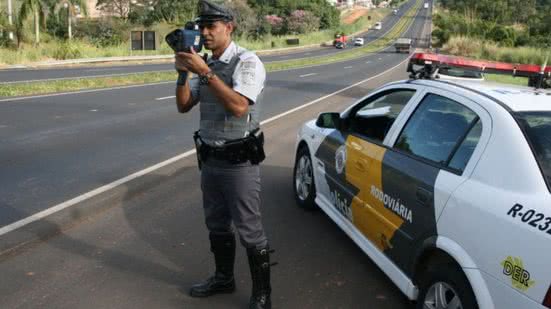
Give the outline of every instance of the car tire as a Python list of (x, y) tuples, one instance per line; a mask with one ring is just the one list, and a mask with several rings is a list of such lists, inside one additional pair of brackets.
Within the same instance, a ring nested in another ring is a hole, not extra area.
[(312, 210), (317, 208), (315, 201), (316, 192), (313, 169), (312, 159), (307, 146), (304, 145), (299, 148), (297, 152), (293, 174), (293, 186), (295, 199), (298, 205), (303, 209)]
[(476, 299), (468, 280), (460, 268), (454, 263), (451, 262), (447, 263), (441, 263), (434, 265), (429, 265), (422, 274), (419, 283), (419, 294), (416, 305), (416, 309), (478, 309)]

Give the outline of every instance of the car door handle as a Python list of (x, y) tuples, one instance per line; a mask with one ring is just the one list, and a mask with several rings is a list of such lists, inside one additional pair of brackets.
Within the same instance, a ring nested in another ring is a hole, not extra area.
[(430, 205), (430, 203), (433, 197), (433, 193), (428, 190), (424, 189), (425, 188), (418, 187), (416, 193), (416, 195), (417, 201), (423, 205)]

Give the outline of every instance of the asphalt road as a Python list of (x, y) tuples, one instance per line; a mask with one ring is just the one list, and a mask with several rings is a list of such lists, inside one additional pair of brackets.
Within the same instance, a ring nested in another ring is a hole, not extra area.
[[(182, 115), (175, 113), (173, 82), (161, 84), (30, 98), (22, 100), (13, 99), (0, 102), (0, 183), (0, 228), (30, 215), (174, 156), (192, 148), (192, 133), (198, 126), (198, 110)], [(322, 66), (269, 73), (265, 93), (265, 104), (262, 109), (261, 118), (266, 119), (343, 88), (386, 70), (405, 59), (406, 55), (389, 51), (373, 54), (354, 60)], [(413, 36), (419, 36), (425, 19), (421, 14), (410, 31)], [(421, 9), (419, 13), (424, 14), (426, 10)]]
[[(208, 235), (203, 222), (198, 171), (192, 156), (166, 168), (146, 176), (145, 185), (134, 187), (122, 185), (107, 197), (102, 197), (102, 202), (112, 204), (111, 208), (67, 229), (59, 226), (60, 234), (48, 240), (6, 256), (0, 256), (0, 271), (4, 280), (0, 280), (0, 308), (17, 308), (95, 309), (100, 308), (246, 308), (251, 287), (244, 249), (239, 247), (236, 268), (238, 289), (234, 294), (217, 296), (206, 299), (193, 299), (186, 294), (190, 285), (205, 278), (212, 270), (212, 260), (208, 247)], [(349, 105), (351, 101), (386, 81), (403, 78), (405, 65), (393, 72), (265, 125), (267, 158), (261, 169), (263, 182), (262, 201), (263, 221), (272, 246), (276, 250), (272, 260), (280, 263), (272, 271), (273, 308), (367, 308), (390, 309), (410, 308), (409, 302), (391, 282), (347, 236), (320, 211), (308, 212), (296, 207), (292, 193), (293, 150), (297, 131), (300, 125), (322, 111), (339, 111)]]
[[(149, 72), (160, 71), (173, 70), (173, 63), (163, 63), (161, 64), (123, 65), (107, 66), (81, 66), (70, 68), (27, 69), (0, 70), (0, 83), (10, 83), (27, 81), (38, 81), (56, 79), (70, 79), (88, 77), (110, 76), (123, 75), (131, 73)], [(283, 52), (277, 54), (261, 56), (261, 61), (268, 62), (281, 61), (300, 58), (306, 58), (326, 55), (343, 52), (332, 47), (320, 47), (306, 50)], [(383, 30), (371, 30), (357, 37), (363, 37), (367, 43), (378, 38), (386, 33), (414, 3), (414, 1), (410, 1), (401, 7), (397, 15), (391, 14), (383, 20)], [(356, 48), (351, 41), (346, 49)]]
[[(193, 157), (188, 157), (142, 177), (140, 186), (120, 185), (95, 201), (110, 206), (106, 210), (70, 226), (60, 226), (44, 221), (58, 231), (58, 235), (0, 257), (0, 270), (5, 280), (0, 280), (0, 308), (244, 308), (248, 300), (250, 283), (243, 251), (239, 251), (237, 267), (238, 289), (235, 294), (200, 300), (189, 298), (185, 292), (188, 286), (211, 272), (211, 261), (202, 215), (198, 173)], [(191, 132), (197, 127), (198, 111), (183, 115), (176, 113), (173, 97), (174, 84), (161, 84), (0, 102), (0, 227), (191, 149)], [(273, 271), (274, 308), (408, 308), (408, 301), (354, 244), (322, 212), (305, 212), (296, 208), (292, 195), (293, 147), (298, 126), (323, 111), (339, 111), (386, 81), (405, 78), (405, 55), (383, 52), (343, 63), (271, 73), (268, 77), (265, 104), (261, 118), (265, 120), (402, 64), (395, 70), (264, 125), (267, 138), (267, 159), (262, 168), (264, 222), (273, 247), (278, 251), (273, 258), (280, 263)], [(419, 37), (427, 20), (422, 9), (409, 33)]]

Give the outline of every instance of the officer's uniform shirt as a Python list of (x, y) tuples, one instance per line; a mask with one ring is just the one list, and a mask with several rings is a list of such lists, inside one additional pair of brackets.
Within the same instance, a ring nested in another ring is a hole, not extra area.
[[(218, 61), (229, 64), (233, 57), (241, 53), (240, 60), (233, 74), (233, 90), (239, 93), (248, 99), (251, 105), (256, 103), (257, 99), (264, 87), (266, 76), (266, 72), (264, 66), (257, 55), (239, 46), (232, 41), (218, 60), (210, 58), (207, 63), (209, 66), (214, 62)], [(199, 98), (200, 92), (199, 78), (195, 75), (190, 81), (191, 94), (194, 99)]]

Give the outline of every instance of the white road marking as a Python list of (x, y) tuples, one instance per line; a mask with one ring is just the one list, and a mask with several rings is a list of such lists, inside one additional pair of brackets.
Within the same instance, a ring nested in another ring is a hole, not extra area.
[(93, 112), (97, 112), (99, 110), (95, 109), (93, 109), (89, 111)]
[(344, 67), (344, 69), (350, 69), (353, 67), (351, 66), (348, 66)]
[[(108, 184), (83, 194), (72, 199), (61, 203), (35, 214), (1, 228), (0, 229), (0, 236), (4, 235), (34, 222), (47, 217), (55, 213), (72, 206), (117, 187), (130, 181), (147, 174), (185, 158), (195, 154), (195, 149), (193, 149), (162, 162), (132, 174)], [(286, 116), (290, 114), (303, 109), (354, 87), (383, 75), (399, 67), (409, 60), (409, 57), (395, 66), (376, 75), (349, 86), (305, 104), (265, 120), (259, 124), (264, 125)], [(139, 85), (135, 87), (146, 86), (147, 85)]]
[(299, 75), (301, 76), (298, 76), (302, 78), (316, 75), (319, 73), (307, 73), (309, 74)]
[(372, 62), (373, 61), (367, 61), (364, 63), (368, 64)]
[(154, 99), (157, 100), (157, 101), (169, 99), (176, 98), (176, 96), (169, 96), (165, 97), (158, 98)]
[(0, 129), (6, 128), (9, 126), (5, 125), (0, 125)]
[(381, 59), (383, 58), (378, 58), (379, 61), (383, 60)]

